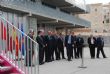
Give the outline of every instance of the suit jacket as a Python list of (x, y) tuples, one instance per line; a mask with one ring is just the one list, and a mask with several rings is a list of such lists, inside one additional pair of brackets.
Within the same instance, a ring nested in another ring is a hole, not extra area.
[(100, 37), (98, 37), (96, 42), (98, 47), (104, 47), (104, 39)]
[(61, 38), (62, 37), (58, 37), (57, 44), (58, 48), (64, 48), (64, 44), (63, 46), (64, 42), (63, 37)]
[[(31, 34), (28, 34), (28, 35), (30, 38), (27, 37), (25, 37), (25, 43), (26, 43), (25, 48), (26, 48), (26, 53), (29, 53), (29, 51), (32, 51), (32, 54), (34, 54), (34, 42), (31, 39), (33, 39), (34, 40), (33, 36)], [(32, 38), (30, 39), (30, 38)]]
[(82, 37), (78, 37), (76, 41), (76, 46), (79, 47), (83, 47), (84, 45), (84, 39)]
[(39, 48), (43, 48), (44, 46), (43, 38), (41, 36), (37, 36), (36, 39), (37, 43), (39, 44)]
[(93, 45), (96, 46), (96, 39), (97, 38), (93, 37), (94, 44), (91, 43), (91, 36), (90, 38), (89, 36), (88, 41), (89, 46)]
[(50, 48), (51, 49), (53, 45), (53, 37), (51, 36), (47, 36), (49, 35), (45, 36), (45, 42), (47, 46), (47, 48)]
[[(69, 36), (68, 34), (65, 38), (65, 46), (67, 47), (68, 46), (68, 42)], [(75, 37), (71, 36), (71, 45), (75, 44), (74, 43), (74, 38)]]
[(56, 49), (57, 45), (58, 37), (53, 35), (51, 36), (52, 38), (52, 47), (54, 48), (55, 47)]
[(74, 37), (74, 47), (76, 47), (77, 36), (76, 38), (76, 36), (72, 36)]

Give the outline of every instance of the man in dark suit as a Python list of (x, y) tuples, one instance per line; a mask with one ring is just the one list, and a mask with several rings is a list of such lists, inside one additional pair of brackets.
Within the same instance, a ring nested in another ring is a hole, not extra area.
[(65, 38), (65, 44), (67, 51), (68, 62), (69, 61), (73, 61), (71, 60), (73, 57), (73, 49), (74, 39), (71, 33), (71, 30), (69, 33)]
[(74, 33), (73, 31), (72, 33), (74, 40), (74, 46), (73, 47), (74, 51), (74, 55), (77, 60), (77, 51), (76, 42), (77, 38), (75, 34)]
[(95, 51), (96, 43), (96, 39), (95, 36), (94, 38), (92, 34), (88, 39), (88, 42), (90, 50), (91, 59), (94, 59), (95, 57)]
[(38, 31), (38, 35), (36, 39), (36, 40), (39, 45), (39, 63), (40, 65), (44, 64), (43, 59), (44, 61), (44, 48), (45, 46), (43, 40), (43, 32), (42, 31)]
[(59, 55), (59, 59), (60, 57), (60, 53), (62, 55), (62, 59), (65, 59), (64, 52), (64, 40), (61, 33), (60, 33), (58, 37), (57, 43)]
[(48, 34), (45, 38), (46, 45), (45, 54), (45, 61), (47, 62), (51, 62), (52, 60), (52, 48), (53, 44), (52, 33), (51, 31), (48, 31)]
[[(33, 39), (34, 40), (34, 37), (33, 36), (34, 36), (34, 30), (32, 29), (30, 29), (28, 34), (29, 37), (27, 37), (25, 38), (25, 43), (26, 43), (25, 48), (26, 48), (26, 58), (25, 59), (26, 59), (26, 64), (25, 64), (26, 66), (34, 66), (34, 64), (33, 64), (33, 56), (34, 56), (34, 42), (31, 39)], [(29, 38), (29, 37), (31, 37)], [(31, 39), (30, 39), (31, 38)]]
[(56, 60), (60, 60), (59, 54), (57, 40), (58, 42), (58, 36), (56, 31), (55, 30), (52, 34), (52, 60), (54, 60), (54, 52), (55, 54)]
[(82, 59), (82, 52), (84, 45), (84, 39), (82, 38), (80, 34), (79, 35), (76, 41), (77, 49), (77, 54), (78, 58), (81, 57)]
[(104, 45), (104, 40), (101, 35), (97, 38), (97, 58), (99, 58), (100, 50), (103, 56), (103, 58), (106, 58), (106, 56), (103, 49)]

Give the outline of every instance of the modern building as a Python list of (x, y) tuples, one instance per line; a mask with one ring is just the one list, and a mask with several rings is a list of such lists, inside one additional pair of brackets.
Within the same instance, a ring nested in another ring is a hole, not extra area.
[[(17, 23), (22, 24), (23, 24), (24, 28), (25, 28), (25, 32), (29, 32), (27, 30), (31, 28), (34, 29), (35, 33), (38, 29), (43, 29), (47, 31), (48, 30), (59, 30), (63, 29), (64, 30), (70, 27), (70, 28), (73, 27), (73, 28), (78, 27), (90, 27), (91, 23), (88, 21), (75, 16), (75, 15), (80, 14), (84, 14), (89, 12), (89, 7), (86, 7), (85, 2), (84, 0), (0, 0), (0, 12), (1, 10), (3, 14), (6, 19), (7, 19), (15, 25), (17, 26)], [(19, 27), (20, 29), (20, 26)]]
[[(0, 67), (0, 74), (9, 74), (10, 71), (10, 74), (14, 73), (17, 74), (39, 74), (39, 48), (37, 43), (32, 35), (33, 35), (33, 29), (35, 32), (35, 37), (37, 36), (37, 32), (39, 29), (43, 29), (45, 30), (45, 34), (48, 30), (54, 31), (55, 30), (60, 31), (66, 33), (67, 30), (78, 28), (86, 28), (90, 27), (91, 23), (88, 21), (77, 16), (79, 14), (84, 14), (89, 13), (89, 7), (86, 7), (85, 1), (83, 0), (0, 0), (0, 60), (2, 60), (2, 63), (0, 62), (3, 66), (1, 68), (1, 64)], [(30, 33), (29, 30), (29, 29), (31, 29)], [(1, 69), (2, 70), (4, 71), (1, 72)], [(5, 63), (6, 65), (3, 64)], [(8, 73), (7, 71), (8, 69)]]
[(91, 22), (91, 28), (88, 29), (91, 30), (93, 32), (99, 32), (103, 33), (104, 32), (108, 32), (109, 34), (110, 30), (110, 3), (106, 4), (98, 3), (96, 4), (91, 4), (87, 5), (90, 7), (90, 13), (86, 14), (80, 14), (79, 16), (82, 18), (87, 20)]

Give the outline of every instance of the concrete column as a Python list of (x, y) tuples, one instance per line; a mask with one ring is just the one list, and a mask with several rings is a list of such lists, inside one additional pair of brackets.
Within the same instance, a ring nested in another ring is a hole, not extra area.
[(29, 17), (28, 18), (28, 29), (33, 29), (35, 33), (35, 38), (37, 35), (37, 18)]
[(68, 32), (68, 31), (67, 27), (64, 27), (65, 33), (66, 35)]
[(24, 29), (25, 27), (24, 32), (27, 34), (29, 30), (28, 27), (29, 27), (28, 24), (28, 17), (27, 16), (23, 16), (23, 19)]

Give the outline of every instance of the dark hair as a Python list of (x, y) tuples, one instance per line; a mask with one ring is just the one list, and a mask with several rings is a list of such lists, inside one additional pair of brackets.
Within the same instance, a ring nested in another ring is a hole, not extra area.
[(60, 37), (62, 34), (63, 33), (59, 33)]
[(43, 31), (38, 31), (38, 36), (41, 32)]

